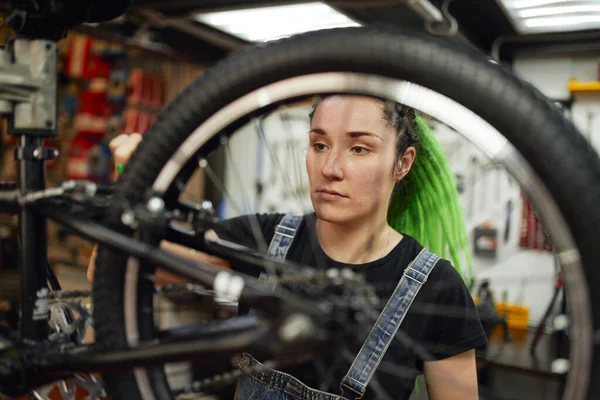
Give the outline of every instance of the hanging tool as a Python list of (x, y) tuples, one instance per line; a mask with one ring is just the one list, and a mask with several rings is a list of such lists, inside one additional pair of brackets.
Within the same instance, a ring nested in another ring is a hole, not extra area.
[(512, 215), (513, 208), (512, 204), (512, 200), (508, 200), (506, 206), (506, 217), (504, 235), (504, 243), (507, 244), (510, 236), (510, 226)]

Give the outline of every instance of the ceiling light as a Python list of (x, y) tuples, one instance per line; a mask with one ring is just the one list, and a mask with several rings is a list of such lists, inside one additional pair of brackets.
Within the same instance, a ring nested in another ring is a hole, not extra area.
[(575, 25), (591, 23), (600, 23), (600, 15), (591, 15), (587, 16), (562, 17), (546, 18), (539, 18), (529, 19), (525, 21), (526, 26), (531, 27), (545, 27), (567, 25)]
[(600, 13), (600, 4), (595, 5), (578, 5), (570, 6), (548, 7), (544, 7), (528, 9), (519, 11), (518, 15), (523, 18), (531, 18), (544, 16), (559, 15), (581, 13)]
[(502, 5), (513, 26), (518, 33), (524, 34), (576, 31), (595, 29), (600, 29), (600, 0), (499, 0)]
[(304, 32), (341, 27), (360, 26), (360, 24), (329, 6), (319, 1), (310, 3), (265, 7), (208, 13), (201, 13), (194, 15), (197, 21), (211, 26), (217, 29), (251, 42), (262, 42), (281, 38)]
[(573, 0), (515, 0), (511, 1), (505, 0), (503, 2), (507, 8), (520, 9), (550, 5), (561, 3), (569, 3)]

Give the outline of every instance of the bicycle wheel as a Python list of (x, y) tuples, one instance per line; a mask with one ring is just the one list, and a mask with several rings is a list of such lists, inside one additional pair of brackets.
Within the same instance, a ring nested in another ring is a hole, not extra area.
[[(536, 90), (518, 79), (506, 69), (473, 50), (447, 39), (407, 30), (349, 28), (306, 34), (246, 49), (231, 56), (210, 69), (164, 109), (134, 155), (115, 189), (115, 195), (131, 204), (146, 203), (150, 195), (162, 197), (167, 204), (182, 191), (182, 176), (207, 153), (219, 145), (221, 137), (247, 122), (253, 114), (287, 100), (300, 99), (316, 93), (357, 93), (398, 101), (432, 115), (466, 135), (489, 156), (502, 163), (523, 186), (542, 215), (556, 247), (565, 272), (573, 325), (571, 362), (564, 395), (566, 399), (594, 398), (600, 394), (600, 366), (594, 362), (600, 349), (591, 334), (600, 327), (600, 292), (591, 290), (600, 278), (595, 267), (600, 261), (600, 249), (595, 238), (600, 231), (600, 214), (594, 211), (600, 198), (600, 162), (596, 153), (572, 124), (564, 119), (557, 108)], [(152, 306), (153, 289), (147, 282), (154, 269), (142, 270), (135, 260), (101, 246), (98, 253), (94, 289), (95, 323), (98, 348), (118, 349), (156, 338), (152, 319), (141, 310)], [(162, 369), (137, 369), (134, 373), (104, 377), (111, 398), (142, 399), (173, 397)], [(120, 211), (114, 210), (111, 220), (117, 225), (121, 219)], [(573, 156), (565, 162), (565, 154)]]

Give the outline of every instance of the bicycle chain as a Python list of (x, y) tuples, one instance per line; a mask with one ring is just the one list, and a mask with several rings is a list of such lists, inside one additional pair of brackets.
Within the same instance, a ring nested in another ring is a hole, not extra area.
[(52, 291), (48, 293), (48, 300), (71, 299), (76, 298), (91, 297), (91, 291), (78, 290), (66, 291)]
[[(204, 395), (208, 394), (207, 390), (213, 390), (234, 384), (242, 377), (248, 375), (279, 368), (289, 365), (297, 364), (307, 360), (308, 356), (296, 356), (298, 357), (275, 360), (269, 360), (253, 366), (245, 367), (245, 371), (238, 367), (238, 368), (195, 381), (187, 389), (180, 392), (176, 398), (178, 400), (186, 400), (193, 395)], [(231, 363), (234, 365), (239, 365), (241, 357), (233, 357)]]

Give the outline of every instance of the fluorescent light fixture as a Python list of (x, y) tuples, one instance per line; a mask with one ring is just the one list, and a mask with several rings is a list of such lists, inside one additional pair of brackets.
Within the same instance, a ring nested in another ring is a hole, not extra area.
[(552, 7), (544, 7), (521, 10), (518, 13), (519, 16), (523, 18), (532, 18), (544, 16), (561, 15), (567, 14), (586, 13), (600, 13), (600, 4), (595, 5), (576, 5), (572, 6)]
[(545, 18), (539, 18), (529, 19), (525, 22), (526, 26), (531, 27), (549, 27), (553, 26), (574, 25), (584, 24), (591, 23), (596, 23), (600, 24), (600, 15), (592, 15), (588, 16), (563, 17)]
[(511, 21), (515, 29), (522, 34), (575, 31), (579, 30), (600, 29), (600, 0), (496, 0), (501, 3), (507, 15)]
[(569, 3), (573, 0), (512, 0), (514, 1), (506, 0), (501, 1), (507, 8), (514, 9), (521, 9), (534, 7), (538, 7), (557, 4), (560, 3)]
[(341, 27), (360, 26), (360, 24), (322, 2), (307, 3), (277, 6), (263, 7), (207, 13), (201, 13), (194, 15), (197, 21), (251, 42), (262, 42), (281, 38), (304, 32)]

